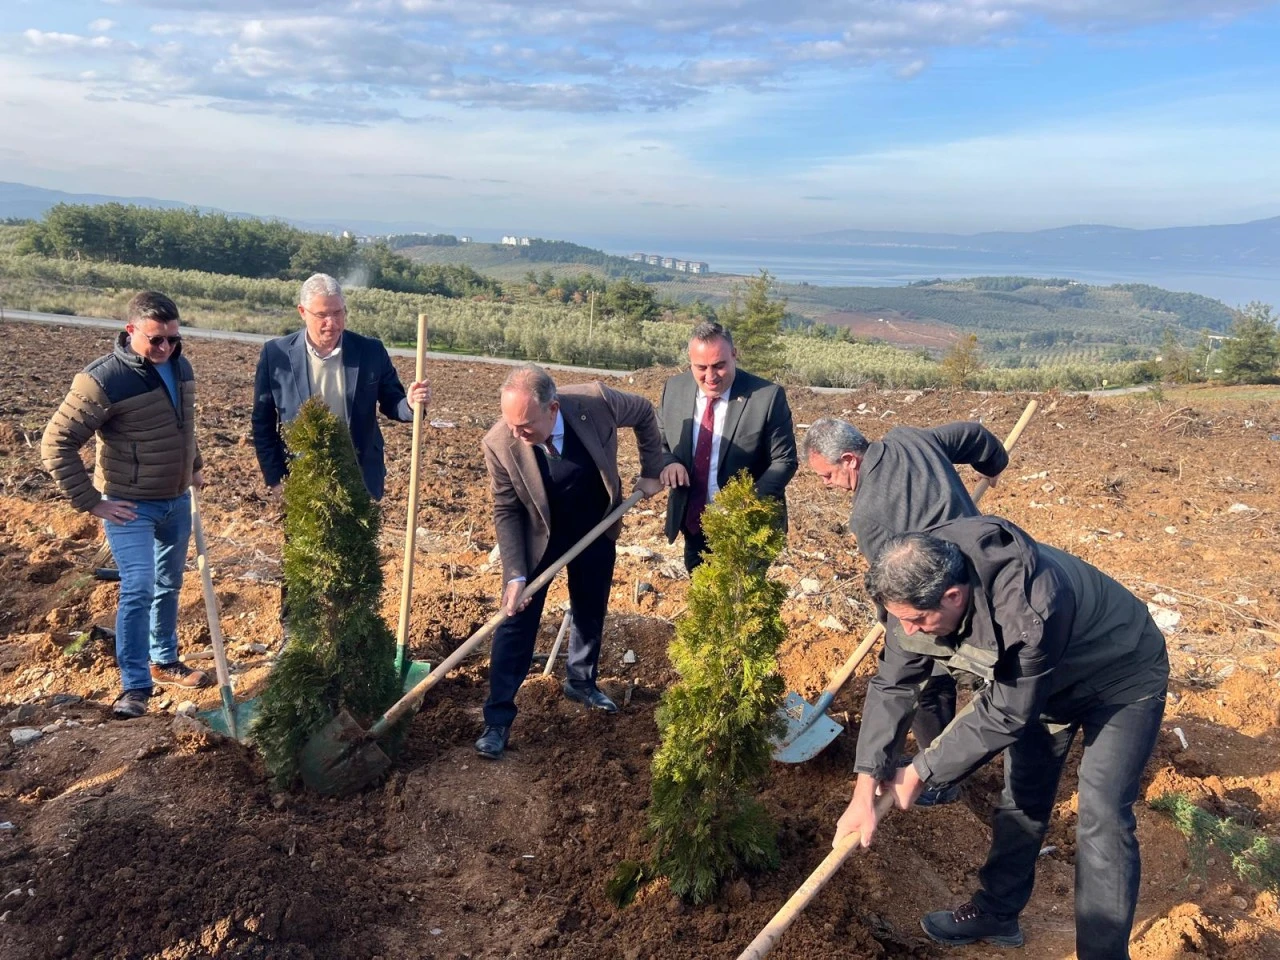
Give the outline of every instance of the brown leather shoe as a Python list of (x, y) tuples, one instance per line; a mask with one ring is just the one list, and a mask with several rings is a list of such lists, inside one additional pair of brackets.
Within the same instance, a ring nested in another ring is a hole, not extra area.
[(205, 688), (213, 685), (213, 681), (204, 672), (193, 669), (180, 661), (169, 664), (151, 664), (150, 673), (154, 683), (164, 686), (174, 686), (192, 689)]

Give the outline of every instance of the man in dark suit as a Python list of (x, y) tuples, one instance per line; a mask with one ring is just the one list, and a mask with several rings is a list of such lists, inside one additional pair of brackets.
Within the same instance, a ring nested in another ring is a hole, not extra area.
[[(526, 584), (560, 558), (624, 499), (617, 464), (617, 429), (624, 426), (635, 429), (642, 473), (636, 487), (648, 497), (660, 492), (661, 441), (653, 406), (643, 398), (594, 383), (558, 389), (546, 371), (532, 363), (514, 369), (501, 390), (502, 419), (489, 430), (482, 443), (494, 504), (494, 518), (503, 571), (502, 607), (510, 616), (496, 629), (491, 645), (490, 692), (484, 708), (484, 731), (474, 746), (479, 754), (497, 760), (505, 749), (516, 712), (515, 697), (531, 663), (546, 587), (521, 604), (520, 596)], [(564, 695), (590, 708), (613, 714), (618, 708), (596, 684), (602, 630), (612, 579), (620, 521), (595, 540), (567, 566), (569, 596), (573, 614)]]
[(349, 427), (365, 484), (372, 497), (381, 500), (385, 484), (384, 441), (376, 416), (379, 407), (387, 418), (407, 423), (413, 420), (412, 404), (430, 402), (430, 389), (426, 380), (411, 384), (407, 394), (381, 341), (345, 330), (347, 311), (341, 287), (333, 277), (316, 273), (301, 285), (298, 310), (305, 327), (294, 334), (269, 341), (262, 348), (256, 372), (252, 427), (255, 450), (265, 483), (277, 495), (288, 469), (288, 456), (280, 428), (295, 418), (303, 402), (318, 395)]
[(752, 477), (759, 494), (777, 499), (783, 505), (782, 524), (786, 524), (785, 487), (797, 470), (798, 458), (790, 411), (783, 387), (736, 368), (737, 353), (730, 333), (717, 323), (705, 321), (694, 328), (689, 345), (690, 371), (667, 380), (660, 403), (664, 464), (660, 479), (669, 492), (665, 532), (670, 543), (683, 532), (686, 569), (693, 571), (707, 547), (700, 516), (722, 485), (745, 468)]

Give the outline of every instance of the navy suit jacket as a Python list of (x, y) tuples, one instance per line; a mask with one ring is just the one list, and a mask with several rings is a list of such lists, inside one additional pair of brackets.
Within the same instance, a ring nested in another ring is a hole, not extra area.
[[(378, 407), (390, 419), (408, 423), (406, 392), (381, 341), (348, 331), (342, 334), (341, 347), (344, 372), (348, 424), (365, 485), (373, 498), (381, 499), (385, 484), (384, 441), (376, 416)], [(271, 340), (263, 346), (256, 371), (252, 428), (255, 451), (267, 486), (279, 484), (288, 472), (288, 458), (281, 428), (295, 418), (302, 404), (312, 396), (306, 350), (305, 329), (291, 335)]]

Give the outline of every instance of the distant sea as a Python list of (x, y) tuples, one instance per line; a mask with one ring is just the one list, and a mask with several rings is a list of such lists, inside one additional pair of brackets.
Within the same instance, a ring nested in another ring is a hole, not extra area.
[[(924, 279), (1015, 275), (1072, 279), (1089, 284), (1143, 283), (1175, 291), (1193, 292), (1221, 300), (1234, 307), (1256, 299), (1280, 307), (1280, 268), (1246, 268), (1201, 264), (1182, 266), (1164, 261), (1074, 265), (1060, 261), (931, 248), (812, 244), (777, 242), (709, 242), (706, 246), (682, 241), (665, 244), (658, 240), (630, 248), (679, 258), (706, 261), (716, 273), (754, 274), (764, 267), (779, 281), (827, 286), (896, 286)], [(616, 241), (609, 246), (618, 250)]]

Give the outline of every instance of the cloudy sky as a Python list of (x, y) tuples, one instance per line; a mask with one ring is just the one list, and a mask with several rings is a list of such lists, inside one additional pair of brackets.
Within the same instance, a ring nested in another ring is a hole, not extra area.
[(0, 18), (0, 179), (71, 191), (153, 196), (266, 215), (420, 221), (452, 232), (509, 231), (555, 237), (780, 236), (851, 227), (952, 230), (1031, 229), (1088, 221), (1139, 227), (1236, 221), (1280, 215), (1280, 3), (1247, 0), (316, 0), (2, 0)]

